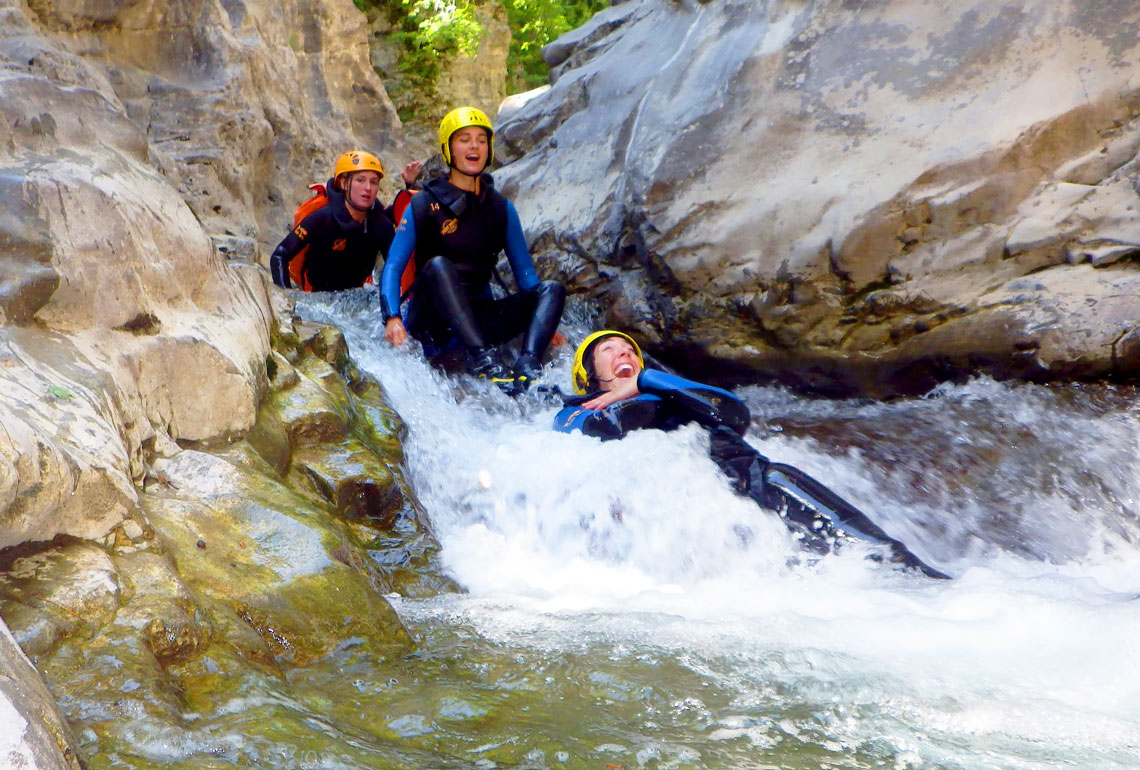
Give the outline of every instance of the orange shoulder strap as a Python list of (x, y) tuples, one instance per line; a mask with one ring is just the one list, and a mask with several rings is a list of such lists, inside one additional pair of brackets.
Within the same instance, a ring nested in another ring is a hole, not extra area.
[[(395, 224), (398, 226), (416, 191), (405, 189), (398, 192), (393, 204), (393, 209)], [(401, 277), (400, 293), (403, 297), (415, 281), (415, 255), (414, 250)]]
[[(302, 203), (295, 209), (293, 223), (296, 228), (306, 216), (327, 204), (328, 196), (324, 183), (315, 183), (308, 186), (313, 191), (313, 195)], [(305, 291), (311, 291), (312, 287), (304, 270), (304, 264), (308, 249), (308, 244), (289, 261), (289, 269), (290, 277), (294, 285)]]

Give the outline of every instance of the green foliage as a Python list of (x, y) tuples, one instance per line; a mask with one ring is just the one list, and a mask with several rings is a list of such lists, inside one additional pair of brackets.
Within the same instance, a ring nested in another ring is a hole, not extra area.
[[(475, 55), (484, 32), (474, 12), (480, 0), (353, 0), (362, 11), (372, 6), (382, 12), (395, 30), (392, 38), (399, 48), (398, 68), (401, 82), (391, 84), (389, 91), (403, 119), (436, 118), (439, 111), (436, 85), (445, 64), (456, 57)], [(547, 82), (547, 68), (541, 57), (542, 46), (586, 21), (596, 12), (610, 4), (607, 0), (499, 0), (506, 9), (512, 40), (508, 61), (508, 90), (513, 91), (527, 90)]]
[(511, 52), (508, 61), (508, 86), (511, 91), (523, 91), (545, 84), (548, 76), (547, 67), (541, 56), (541, 48), (559, 36), (585, 23), (593, 14), (609, 5), (607, 0), (501, 0), (507, 11), (509, 24), (512, 34)]
[(392, 37), (399, 49), (398, 68), (401, 82), (390, 89), (390, 94), (397, 106), (403, 119), (414, 119), (433, 115), (438, 111), (436, 85), (444, 64), (455, 56), (474, 56), (484, 32), (475, 15), (475, 3), (470, 0), (354, 0), (359, 7), (363, 4), (371, 5), (383, 12), (395, 30)]

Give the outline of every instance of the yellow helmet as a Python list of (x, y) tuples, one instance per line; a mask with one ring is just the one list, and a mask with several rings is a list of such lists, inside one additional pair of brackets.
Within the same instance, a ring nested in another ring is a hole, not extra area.
[(442, 156), (449, 167), (453, 164), (450, 149), (450, 140), (453, 134), (463, 128), (474, 126), (482, 127), (487, 131), (489, 148), (487, 164), (488, 168), (494, 160), (494, 147), (493, 142), (494, 132), (490, 121), (484, 112), (474, 107), (460, 107), (449, 112), (442, 120), (439, 127), (439, 142)]
[(572, 385), (576, 394), (583, 395), (587, 392), (590, 376), (586, 366), (586, 357), (595, 343), (606, 337), (617, 336), (625, 339), (632, 345), (641, 369), (645, 368), (643, 354), (637, 342), (629, 335), (619, 331), (611, 330), (602, 330), (590, 334), (578, 347), (575, 353), (572, 365)]
[(364, 150), (354, 150), (342, 154), (335, 163), (333, 177), (335, 182), (341, 175), (362, 171), (376, 171), (382, 179), (385, 174), (379, 159), (374, 155)]

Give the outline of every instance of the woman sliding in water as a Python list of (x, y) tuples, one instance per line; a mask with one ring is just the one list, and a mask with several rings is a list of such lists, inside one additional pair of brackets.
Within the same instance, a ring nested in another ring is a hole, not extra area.
[(710, 434), (710, 457), (729, 476), (737, 493), (748, 496), (764, 508), (779, 512), (786, 524), (800, 536), (805, 546), (819, 553), (828, 553), (837, 542), (847, 537), (887, 546), (895, 563), (918, 570), (931, 577), (944, 579), (950, 577), (924, 563), (902, 543), (888, 535), (863, 513), (809, 475), (793, 467), (771, 462), (742, 439), (751, 421), (747, 407), (730, 392), (645, 367), (643, 355), (635, 340), (622, 332), (603, 330), (589, 335), (577, 349), (572, 366), (572, 384), (577, 396), (570, 397), (555, 419), (555, 429), (567, 433), (577, 430), (604, 440), (623, 437), (628, 431), (646, 428), (671, 430), (689, 422), (699, 422)]

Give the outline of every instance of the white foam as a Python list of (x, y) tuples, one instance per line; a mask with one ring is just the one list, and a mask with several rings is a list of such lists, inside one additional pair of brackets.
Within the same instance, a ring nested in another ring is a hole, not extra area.
[[(469, 594), (396, 604), (405, 616), (446, 616), (504, 644), (572, 649), (601, 642), (669, 652), (738, 691), (741, 703), (768, 698), (776, 682), (804, 701), (842, 702), (818, 717), (844, 746), (883, 740), (897, 755), (960, 766), (1051, 767), (1060, 757), (1086, 767), (1108, 766), (1140, 743), (1140, 668), (1130, 651), (1140, 642), (1140, 557), (1135, 520), (1137, 429), (1134, 415), (1065, 414), (1048, 391), (983, 381), (942, 389), (925, 398), (891, 405), (804, 401), (775, 389), (749, 388), (743, 393), (758, 417), (903, 423), (929, 440), (902, 447), (889, 465), (873, 453), (774, 432), (749, 439), (771, 458), (801, 467), (844, 495), (928, 560), (953, 568), (957, 580), (939, 581), (878, 566), (858, 547), (818, 560), (804, 558), (779, 520), (734, 493), (709, 459), (702, 430), (643, 431), (613, 443), (549, 430), (555, 407), (511, 402), (494, 391), (471, 398), (413, 356), (375, 342), (332, 308), (359, 364), (379, 378), (411, 430), (407, 453), (414, 483), (442, 543), (444, 564)], [(1000, 424), (987, 433), (968, 420), (990, 411)], [(742, 730), (763, 745), (766, 730), (749, 725)], [(565, 353), (552, 377), (569, 381)], [(865, 706), (871, 716), (844, 717), (842, 711)]]

